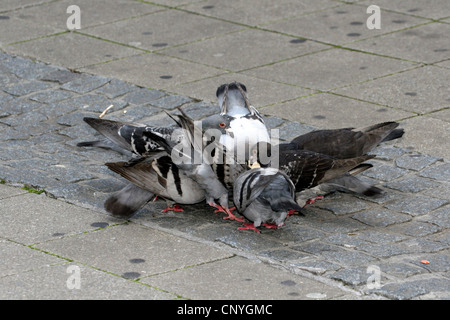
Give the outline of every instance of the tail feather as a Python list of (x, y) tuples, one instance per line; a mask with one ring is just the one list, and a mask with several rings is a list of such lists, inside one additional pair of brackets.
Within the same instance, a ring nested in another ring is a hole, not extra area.
[(130, 183), (130, 184), (125, 187), (121, 190), (115, 193), (106, 200), (104, 206), (107, 212), (111, 213), (114, 216), (122, 218), (129, 218), (154, 197), (154, 194), (146, 190), (140, 188)]

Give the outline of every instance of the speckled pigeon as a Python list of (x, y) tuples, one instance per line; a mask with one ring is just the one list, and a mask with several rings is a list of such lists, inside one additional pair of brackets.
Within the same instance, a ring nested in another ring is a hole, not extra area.
[(244, 227), (238, 228), (241, 230), (250, 229), (259, 232), (258, 227), (263, 226), (270, 228), (277, 228), (283, 225), (289, 211), (300, 211), (301, 207), (294, 201), (295, 189), (294, 184), (286, 174), (275, 168), (255, 168), (241, 174), (235, 181), (233, 193), (233, 199), (238, 211), (253, 223), (244, 223)]
[[(205, 154), (208, 141), (204, 140), (202, 130), (196, 126), (191, 118), (190, 118), (180, 109), (181, 115), (176, 115), (181, 126), (184, 130), (185, 138), (178, 145), (171, 140), (158, 135), (154, 133), (149, 133), (149, 137), (163, 147), (172, 158), (173, 163), (188, 177), (195, 181), (205, 192), (207, 203), (218, 210), (227, 214), (226, 219), (229, 219), (241, 221), (242, 219), (235, 216), (228, 207), (228, 190), (218, 178), (211, 165), (213, 159)], [(211, 128), (220, 130), (223, 134), (229, 127), (229, 117), (225, 115), (220, 115), (223, 117), (222, 121), (217, 121), (216, 125), (211, 124)], [(216, 204), (215, 199), (219, 199), (219, 204)], [(215, 145), (219, 143), (214, 142)]]
[[(163, 155), (153, 158), (149, 163), (148, 161), (129, 166), (124, 162), (106, 163), (109, 169), (119, 174), (126, 179), (131, 182), (133, 186), (128, 186), (111, 196), (105, 203), (105, 209), (109, 212), (116, 216), (129, 217), (154, 197), (155, 195), (164, 199), (169, 203), (186, 204), (193, 204), (201, 202), (205, 199), (205, 192), (194, 180), (190, 178), (172, 162), (171, 156), (166, 155)], [(169, 205), (163, 212), (170, 211), (184, 211), (177, 205)]]
[[(384, 122), (366, 127), (356, 129), (349, 128), (313, 131), (295, 138), (289, 143), (280, 145), (280, 153), (284, 150), (308, 150), (327, 155), (338, 159), (342, 159), (358, 157), (366, 154), (382, 142), (396, 139), (402, 137), (404, 133), (404, 129), (397, 129), (399, 124), (395, 122)], [(342, 175), (317, 186), (297, 193), (297, 201), (300, 205), (304, 205), (309, 202), (313, 202), (315, 197), (319, 197), (334, 191), (354, 192), (368, 196), (374, 196), (380, 194), (382, 190), (359, 179), (354, 176), (372, 167), (372, 164), (362, 164), (357, 167)]]

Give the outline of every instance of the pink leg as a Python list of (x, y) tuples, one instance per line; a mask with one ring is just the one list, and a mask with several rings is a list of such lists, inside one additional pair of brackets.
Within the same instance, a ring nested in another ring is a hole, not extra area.
[(243, 222), (244, 227), (239, 227), (238, 230), (253, 230), (257, 232), (258, 233), (260, 233), (260, 231), (255, 227), (253, 223), (247, 223)]
[(235, 220), (239, 222), (243, 222), (244, 221), (244, 217), (237, 217), (230, 211), (232, 210), (228, 208), (224, 208), (216, 203), (210, 202), (209, 205), (217, 209), (215, 212), (215, 213), (222, 212), (227, 214), (229, 216), (224, 217), (224, 219), (226, 219)]
[(178, 205), (176, 203), (173, 207), (169, 207), (161, 211), (164, 213), (170, 211), (182, 212), (185, 210)]
[(276, 224), (270, 223), (265, 223), (261, 225), (269, 229), (278, 229), (278, 226)]
[(314, 198), (308, 200), (303, 207), (303, 208), (307, 205), (309, 205), (314, 203), (318, 200), (320, 200), (324, 198), (323, 196), (318, 196)]

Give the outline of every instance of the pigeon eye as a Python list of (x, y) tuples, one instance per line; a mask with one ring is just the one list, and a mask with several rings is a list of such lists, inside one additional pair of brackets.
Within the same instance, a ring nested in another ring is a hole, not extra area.
[(223, 122), (218, 125), (222, 128), (225, 128), (226, 124)]

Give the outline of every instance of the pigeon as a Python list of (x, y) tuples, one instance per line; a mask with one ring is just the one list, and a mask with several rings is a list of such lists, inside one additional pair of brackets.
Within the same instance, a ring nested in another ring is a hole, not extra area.
[[(399, 124), (395, 122), (385, 122), (357, 129), (349, 128), (326, 130), (319, 130), (313, 131), (295, 138), (289, 143), (280, 145), (280, 150), (308, 150), (327, 155), (338, 159), (342, 159), (358, 157), (366, 154), (382, 142), (393, 140), (402, 137), (404, 133), (404, 129), (397, 129)], [(340, 176), (330, 180), (313, 188), (305, 190), (297, 194), (297, 203), (302, 204), (313, 203), (315, 198), (323, 198), (323, 195), (336, 191), (352, 192), (369, 196), (375, 196), (382, 193), (381, 189), (359, 179), (354, 176), (374, 166), (366, 163), (359, 166)]]
[(231, 117), (230, 128), (228, 134), (221, 137), (221, 143), (230, 151), (234, 151), (237, 155), (238, 161), (245, 161), (248, 154), (248, 150), (260, 141), (269, 142), (270, 138), (269, 134), (262, 117), (258, 111), (249, 103), (246, 86), (238, 82), (233, 82), (228, 84), (224, 84), (218, 87), (216, 94), (222, 115), (227, 115)]
[(321, 130), (316, 130), (294, 138), (290, 143), (280, 145), (281, 149), (300, 150), (298, 149), (313, 151), (318, 153), (325, 154), (338, 159), (344, 159), (357, 157), (368, 153), (381, 142), (392, 140), (402, 137), (404, 133), (404, 129), (396, 129), (399, 124), (395, 122), (384, 122), (358, 129), (352, 128)]
[[(194, 180), (190, 178), (173, 163), (170, 156), (164, 154), (151, 160), (150, 162), (141, 162), (129, 167), (126, 162), (105, 163), (110, 170), (119, 174), (126, 179), (131, 182), (132, 186), (127, 186), (123, 189), (109, 197), (105, 203), (105, 209), (115, 216), (125, 217), (129, 217), (149, 201), (156, 195), (164, 199), (169, 202), (174, 202), (180, 204), (193, 204), (201, 202), (205, 199), (205, 192)], [(184, 211), (178, 205), (170, 206), (162, 211)]]
[[(310, 194), (310, 189), (329, 181), (338, 178), (347, 173), (355, 173), (368, 167), (363, 162), (375, 157), (375, 155), (364, 155), (357, 157), (346, 159), (338, 159), (330, 156), (307, 150), (295, 150), (279, 148), (273, 148), (270, 144), (263, 142), (259, 142), (252, 150), (252, 154), (250, 158), (250, 163), (257, 162), (263, 167), (271, 167), (276, 160), (278, 166), (277, 168), (287, 174), (294, 184), (296, 193), (305, 192), (305, 194)], [(267, 161), (262, 161), (262, 154), (267, 150)], [(314, 198), (310, 201), (302, 205), (313, 203)], [(303, 204), (298, 202), (299, 205)]]
[[(131, 158), (125, 165), (132, 166), (142, 161), (160, 151), (165, 149), (150, 138), (148, 134), (150, 132), (160, 136), (165, 139), (169, 139), (176, 143), (180, 143), (185, 136), (180, 126), (155, 127), (134, 123), (129, 123), (97, 118), (85, 117), (83, 120), (97, 131), (102, 134), (105, 138), (101, 140), (81, 142), (76, 145), (82, 147), (94, 147), (110, 149), (131, 157)], [(205, 130), (210, 129), (218, 123), (224, 124), (232, 118), (228, 116), (216, 114), (206, 118), (201, 122), (202, 126)]]
[[(163, 147), (170, 156), (174, 164), (188, 177), (195, 181), (204, 191), (207, 204), (215, 208), (219, 211), (227, 214), (226, 219), (241, 221), (244, 219), (235, 216), (228, 207), (228, 190), (218, 178), (211, 165), (212, 159), (203, 152), (208, 145), (204, 139), (198, 137), (203, 137), (203, 133), (201, 129), (194, 124), (193, 120), (186, 115), (180, 108), (181, 115), (176, 115), (181, 126), (184, 130), (185, 138), (178, 144), (171, 140), (163, 137), (154, 133), (148, 132), (149, 137)], [(226, 115), (219, 115), (224, 118), (216, 122), (216, 127), (211, 123), (212, 128), (217, 129), (224, 133), (229, 127), (230, 122)], [(213, 145), (217, 147), (221, 144), (214, 140)], [(215, 199), (219, 199), (219, 204), (216, 204)]]
[(275, 168), (254, 168), (241, 174), (235, 181), (233, 193), (233, 199), (237, 209), (240, 213), (253, 223), (244, 223), (243, 227), (237, 228), (240, 230), (254, 230), (259, 233), (258, 227), (263, 226), (270, 228), (276, 228), (281, 227), (291, 210), (298, 211), (302, 209), (294, 200), (295, 188), (294, 184), (286, 174)]

